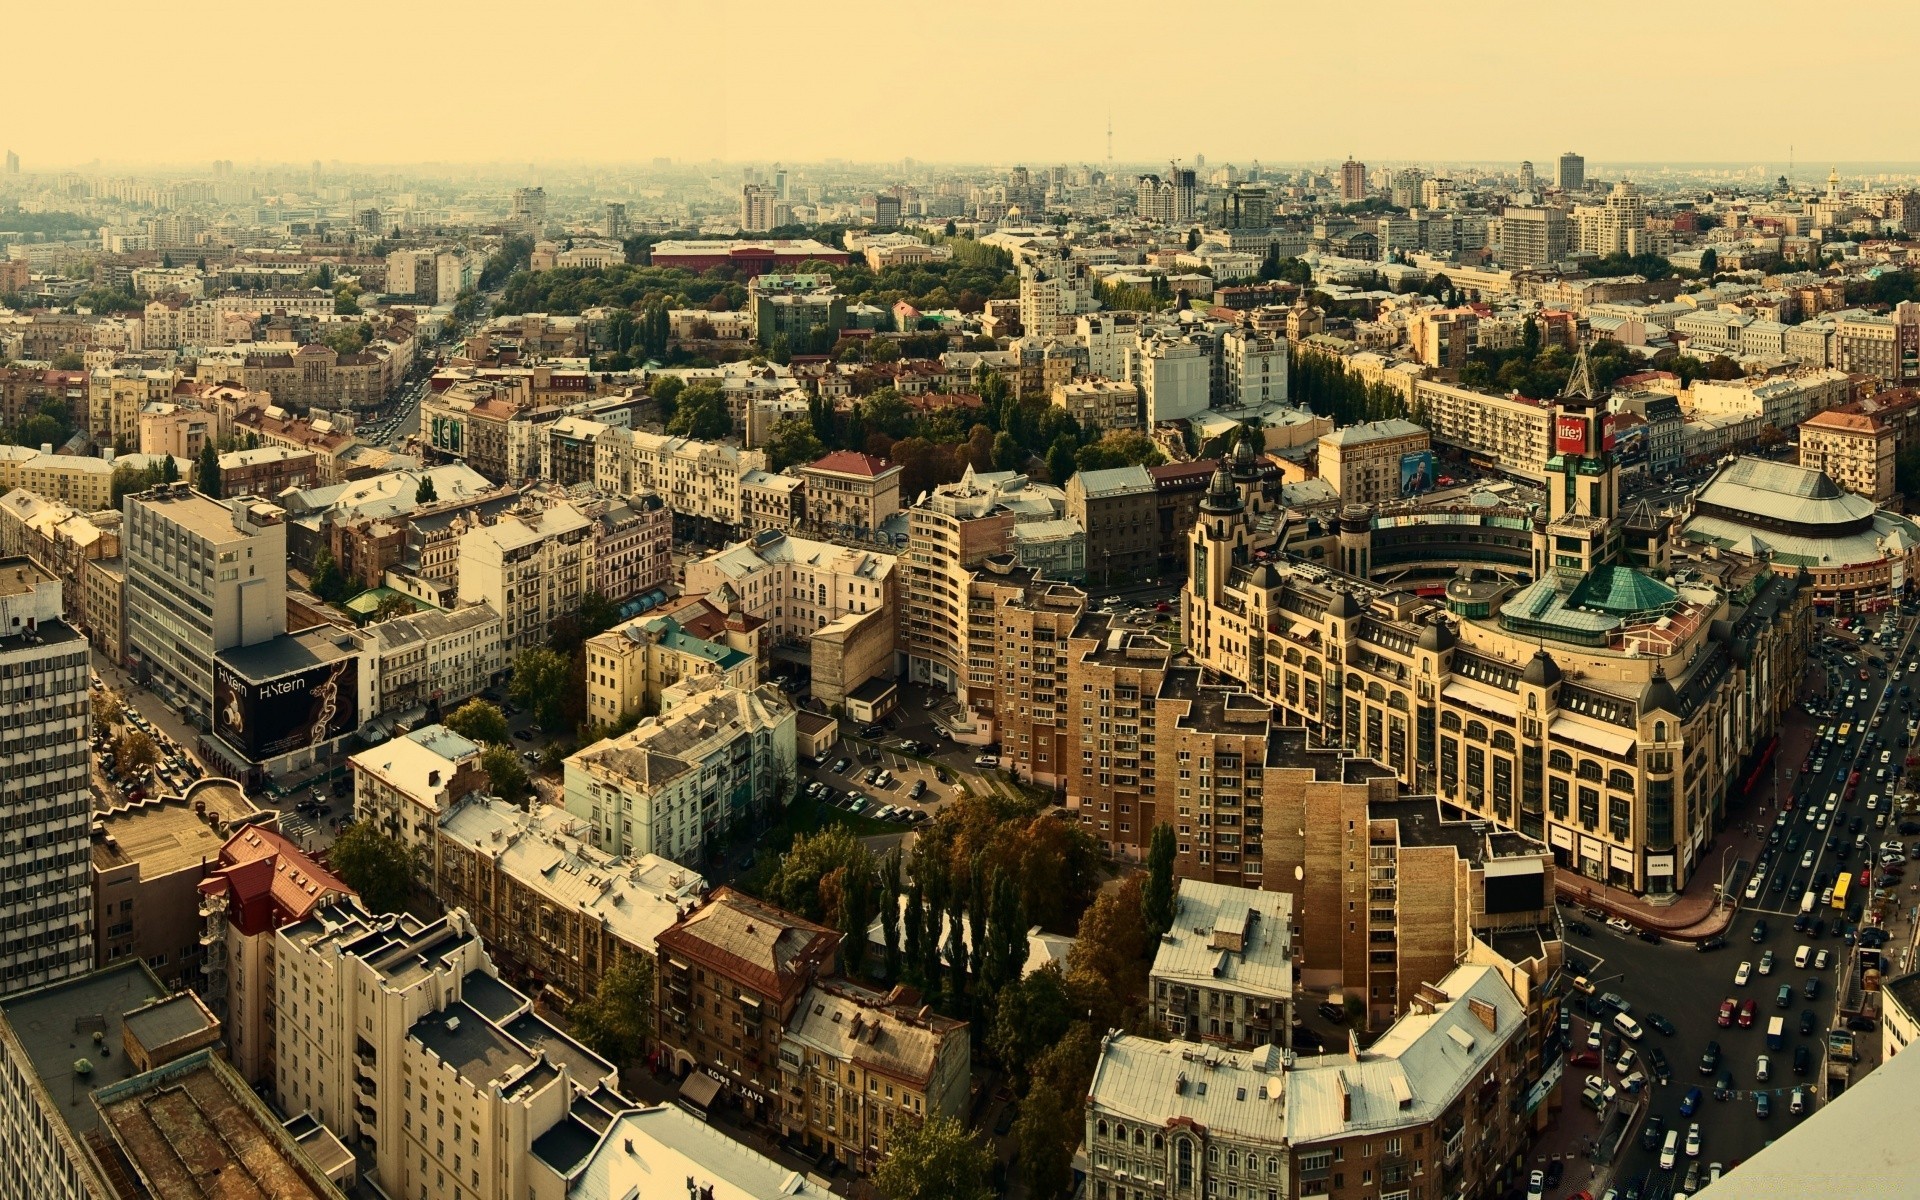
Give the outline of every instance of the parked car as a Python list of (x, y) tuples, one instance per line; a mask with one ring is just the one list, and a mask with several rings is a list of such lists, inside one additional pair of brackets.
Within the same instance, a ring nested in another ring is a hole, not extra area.
[(1700, 1058), (1700, 1074), (1705, 1075), (1710, 1075), (1718, 1068), (1721, 1055), (1720, 1044), (1715, 1040), (1709, 1040)]
[[(1688, 1089), (1683, 1098), (1679, 1107), (1680, 1116), (1688, 1117), (1693, 1116), (1699, 1108), (1702, 1101), (1702, 1091), (1697, 1085)], [(1649, 1118), (1650, 1122), (1655, 1118)]]

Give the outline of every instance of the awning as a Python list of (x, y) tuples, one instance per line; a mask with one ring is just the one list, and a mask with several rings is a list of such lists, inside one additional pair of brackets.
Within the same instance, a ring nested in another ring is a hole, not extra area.
[(1517, 706), (1512, 699), (1490, 691), (1456, 681), (1447, 683), (1442, 692), (1444, 698), (1493, 714), (1511, 719), (1517, 715)]
[(1554, 737), (1578, 743), (1614, 756), (1625, 757), (1636, 744), (1633, 737), (1617, 730), (1565, 716), (1558, 716), (1550, 723), (1549, 732)]
[(683, 1082), (680, 1089), (680, 1098), (703, 1110), (708, 1109), (720, 1091), (720, 1083), (702, 1071), (691, 1072)]

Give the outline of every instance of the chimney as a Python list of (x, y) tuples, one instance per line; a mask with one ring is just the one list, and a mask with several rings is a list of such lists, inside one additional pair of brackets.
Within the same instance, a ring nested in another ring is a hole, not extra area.
[(429, 771), (428, 780), (428, 786), (431, 788), (438, 788), (440, 784), (441, 773), (437, 768)]

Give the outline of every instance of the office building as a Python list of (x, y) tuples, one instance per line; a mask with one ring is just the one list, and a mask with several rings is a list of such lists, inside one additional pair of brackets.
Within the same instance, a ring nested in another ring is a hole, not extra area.
[(799, 1142), (809, 1153), (828, 1155), (865, 1175), (887, 1158), (895, 1132), (941, 1116), (964, 1121), (969, 1108), (970, 1068), (970, 1029), (967, 1023), (937, 1014), (914, 998), (879, 993), (842, 980), (816, 982), (803, 993), (786, 1024), (779, 1046), (779, 1079), (783, 1102), (778, 1120), (784, 1135)]
[(96, 816), (91, 851), (92, 907), (96, 965), (105, 966), (128, 956), (145, 960), (170, 990), (199, 989), (205, 955), (197, 892), (202, 879), (227, 839), (243, 824), (277, 824), (277, 814), (260, 811), (232, 781), (208, 777), (194, 783), (180, 796), (156, 795), (110, 808)]
[(465, 909), (498, 965), (533, 991), (549, 993), (567, 1003), (593, 997), (604, 973), (627, 955), (654, 961), (657, 936), (698, 903), (708, 886), (698, 873), (655, 855), (618, 859), (585, 842), (585, 823), (553, 806), (538, 804), (531, 811), (495, 798), (470, 795), (439, 817), (429, 870), (430, 890), (446, 907)]
[(1289, 360), (1288, 343), (1284, 337), (1233, 329), (1221, 336), (1221, 349), (1225, 372), (1225, 393), (1214, 407), (1227, 410), (1244, 409), (1262, 409), (1286, 403), (1288, 399)]
[(819, 979), (836, 973), (841, 934), (724, 886), (710, 894), (704, 903), (658, 935), (656, 1037), (662, 1052), (682, 1077), (697, 1071), (707, 1075), (709, 1097), (716, 1086), (729, 1092), (752, 1118), (773, 1122), (784, 1115), (782, 1039), (808, 989)]
[(214, 500), (176, 483), (126, 497), (123, 542), (127, 573), (127, 652), (137, 676), (177, 707), (199, 714), (203, 726), (211, 728), (214, 699), (214, 656), (221, 651), (268, 641), (286, 632), (286, 516), (279, 507), (250, 497)]
[(661, 694), (662, 713), (644, 718), (629, 732), (591, 744), (566, 759), (564, 793), (567, 812), (589, 823), (588, 842), (615, 855), (658, 854), (677, 862), (698, 866), (732, 828), (757, 814), (775, 811), (787, 801), (795, 776), (795, 710), (782, 693), (768, 684), (743, 692), (705, 675), (688, 678)]
[(1556, 166), (1555, 187), (1564, 192), (1577, 192), (1584, 191), (1586, 186), (1585, 160), (1581, 155), (1568, 151), (1559, 156)]
[(1568, 256), (1568, 229), (1565, 209), (1557, 207), (1533, 207), (1509, 206), (1504, 210), (1501, 220), (1501, 265), (1509, 269), (1543, 268), (1565, 261)]
[(623, 240), (631, 233), (631, 224), (625, 202), (607, 201), (604, 207), (603, 232), (608, 239)]
[(1545, 478), (1550, 443), (1551, 409), (1527, 398), (1495, 395), (1423, 378), (1413, 384), (1413, 403), (1425, 416), (1425, 423), (1435, 441), (1447, 443), (1496, 468), (1535, 479)]
[(430, 725), (355, 754), (349, 759), (354, 785), (354, 820), (371, 822), (379, 832), (395, 838), (422, 857), (422, 868), (430, 861), (435, 829), (440, 818), (465, 795), (488, 788), (488, 777), (480, 763), (481, 747), (442, 725)]
[(1175, 1038), (1240, 1049), (1289, 1044), (1294, 989), (1293, 902), (1289, 894), (1188, 879), (1177, 880), (1173, 925), (1160, 939), (1148, 979), (1148, 1021)]
[(1207, 409), (1211, 401), (1212, 356), (1193, 342), (1152, 335), (1130, 346), (1127, 355), (1127, 377), (1141, 389), (1145, 421), (1150, 426), (1196, 416)]
[(0, 995), (60, 980), (87, 969), (93, 961), (90, 849), (89, 654), (86, 640), (62, 619), (62, 584), (24, 559), (0, 560), (0, 715), (0, 806), (8, 815), (0, 834), (0, 851), (11, 863), (0, 923)]
[(509, 221), (524, 234), (537, 237), (544, 231), (547, 220), (547, 198), (543, 187), (524, 187), (514, 189)]
[(1437, 483), (1432, 471), (1430, 434), (1419, 426), (1397, 417), (1341, 428), (1318, 438), (1319, 474), (1346, 504), (1380, 504), (1433, 489)]

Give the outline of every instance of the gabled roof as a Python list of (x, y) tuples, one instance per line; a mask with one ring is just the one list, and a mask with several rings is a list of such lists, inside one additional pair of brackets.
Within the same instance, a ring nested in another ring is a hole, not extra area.
[(897, 468), (885, 459), (850, 450), (836, 450), (806, 466), (806, 470), (873, 477), (877, 477)]

